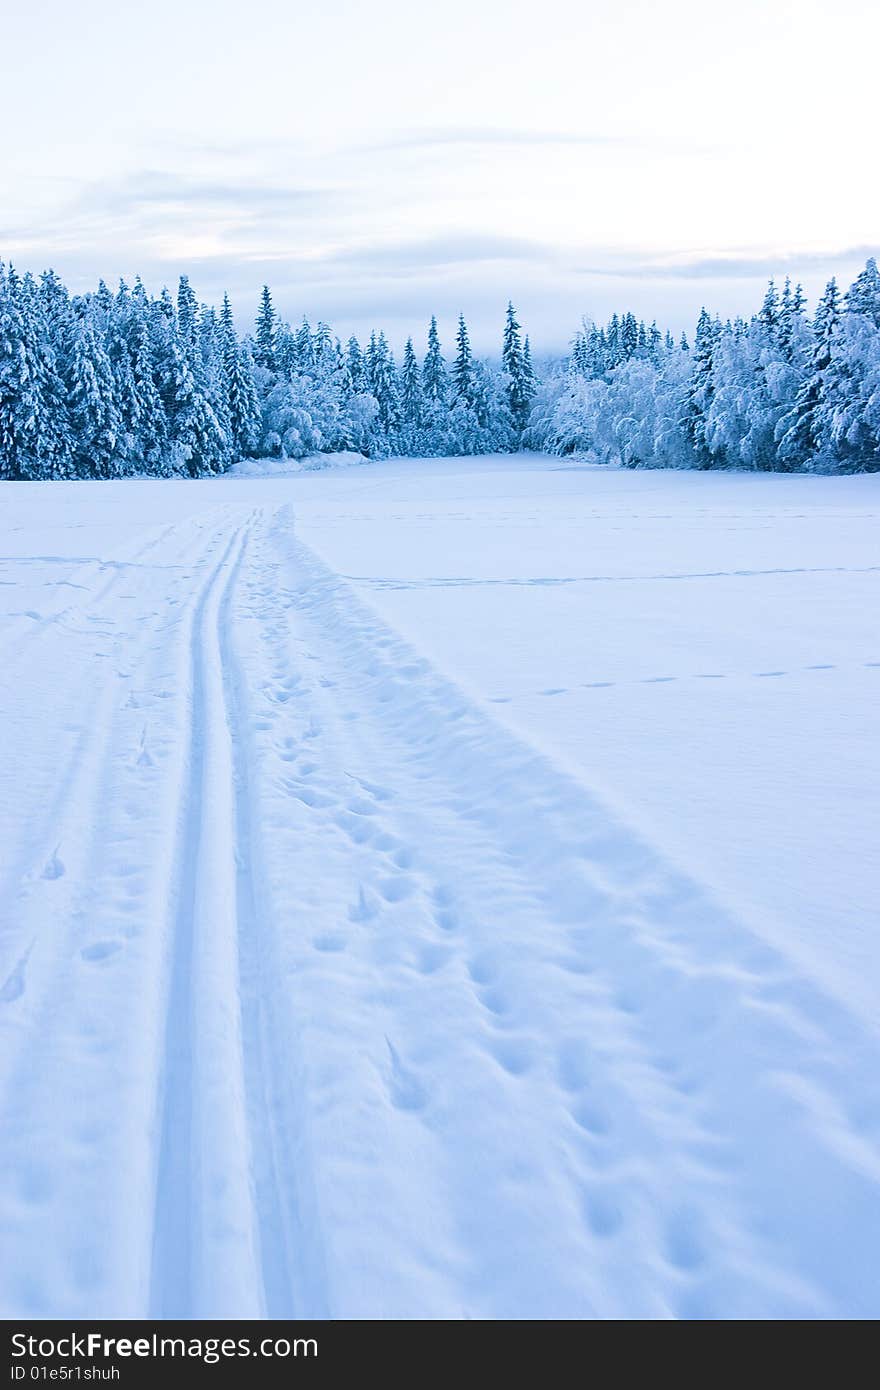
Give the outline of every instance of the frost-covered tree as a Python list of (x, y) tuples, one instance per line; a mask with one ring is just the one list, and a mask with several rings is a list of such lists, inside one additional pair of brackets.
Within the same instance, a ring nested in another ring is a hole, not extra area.
[(237, 460), (252, 455), (258, 444), (261, 426), (260, 406), (253, 377), (253, 367), (246, 348), (239, 344), (235, 330), (233, 316), (228, 294), (224, 294), (220, 320), (221, 358), (221, 375), (231, 451)]
[(847, 292), (845, 299), (846, 312), (865, 316), (876, 328), (880, 328), (880, 274), (875, 256), (867, 260), (864, 270), (858, 276)]
[(692, 376), (686, 408), (686, 431), (698, 468), (712, 468), (714, 460), (708, 436), (707, 422), (715, 390), (714, 367), (715, 348), (720, 332), (720, 325), (712, 319), (704, 305), (701, 312), (696, 328)]
[(836, 281), (832, 279), (828, 284), (817, 308), (812, 329), (812, 350), (807, 370), (792, 407), (779, 424), (779, 457), (783, 468), (797, 469), (810, 465), (827, 466), (830, 462), (832, 393), (831, 388), (831, 370), (834, 357), (834, 345), (841, 314), (840, 296)]
[(255, 363), (270, 372), (277, 371), (276, 350), (276, 341), (277, 321), (270, 288), (264, 284), (262, 291), (259, 309), (257, 314), (253, 355)]
[(63, 388), (55, 370), (54, 358), (44, 334), (44, 323), (35, 289), (28, 276), (22, 281), (12, 267), (0, 277), (0, 476), (15, 479), (64, 476), (69, 468), (70, 440)]
[(408, 337), (404, 349), (400, 379), (401, 435), (401, 446), (405, 453), (418, 453), (424, 403), (421, 373), (411, 337)]
[(423, 392), (427, 405), (441, 408), (447, 400), (448, 385), (445, 361), (442, 355), (436, 317), (432, 315), (428, 335), (428, 344), (422, 372)]
[(521, 430), (525, 427), (534, 393), (534, 380), (530, 363), (525, 354), (521, 337), (521, 327), (517, 320), (512, 301), (507, 308), (502, 350), (502, 362), (507, 384), (508, 405), (515, 429)]
[(90, 312), (86, 309), (79, 318), (74, 334), (70, 364), (69, 415), (74, 442), (75, 468), (78, 476), (105, 478), (122, 475), (125, 456), (120, 453), (121, 418), (116, 400), (114, 374), (109, 357), (94, 329)]
[(452, 369), (452, 380), (456, 398), (467, 406), (473, 403), (473, 362), (468, 332), (463, 314), (460, 314), (456, 336), (456, 355)]

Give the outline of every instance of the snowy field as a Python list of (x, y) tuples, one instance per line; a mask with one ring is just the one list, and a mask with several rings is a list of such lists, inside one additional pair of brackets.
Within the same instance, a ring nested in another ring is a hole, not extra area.
[(4, 751), (0, 773), (0, 1314), (10, 1317), (847, 1317), (880, 1315), (880, 1074), (878, 885), (880, 479), (616, 472), (522, 456), (388, 463), (280, 477), (3, 486), (0, 546), (0, 687)]

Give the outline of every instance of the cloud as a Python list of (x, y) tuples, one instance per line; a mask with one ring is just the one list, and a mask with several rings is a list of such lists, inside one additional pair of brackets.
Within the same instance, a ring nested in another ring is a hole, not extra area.
[(444, 236), (351, 246), (310, 257), (310, 262), (318, 267), (343, 268), (362, 272), (394, 275), (502, 261), (541, 261), (555, 258), (557, 254), (549, 245), (525, 238), (503, 235), (479, 234), (452, 234)]
[(799, 275), (863, 262), (879, 252), (877, 246), (859, 245), (838, 249), (765, 253), (757, 255), (753, 252), (720, 252), (708, 255), (678, 256), (674, 258), (635, 252), (625, 257), (614, 251), (607, 251), (608, 261), (593, 253), (588, 264), (574, 264), (573, 269), (580, 276), (616, 277), (629, 280), (708, 280), (765, 279)]
[(637, 143), (626, 137), (594, 133), (576, 133), (553, 131), (504, 130), (488, 128), (426, 129), (397, 134), (361, 147), (376, 151), (385, 151), (469, 145), (535, 146), (551, 145), (560, 146), (604, 146)]
[(203, 205), (231, 209), (244, 207), (255, 208), (300, 207), (308, 203), (328, 206), (339, 190), (241, 181), (201, 181), (188, 175), (154, 170), (140, 170), (110, 182), (90, 185), (82, 190), (77, 200), (84, 210), (128, 210), (157, 204), (182, 206)]
[(262, 226), (270, 237), (279, 224), (296, 217), (298, 223), (337, 216), (343, 205), (352, 209), (357, 202), (357, 190), (335, 187), (322, 187), (253, 179), (204, 179), (187, 174), (145, 168), (122, 176), (86, 184), (72, 194), (60, 183), (58, 203), (49, 218), (43, 212), (37, 217), (22, 207), (17, 225), (9, 223), (0, 229), (0, 237), (9, 242), (16, 240), (62, 248), (124, 238), (135, 253), (139, 239), (161, 233), (171, 237), (177, 228), (207, 227), (212, 234), (224, 233), (235, 227)]

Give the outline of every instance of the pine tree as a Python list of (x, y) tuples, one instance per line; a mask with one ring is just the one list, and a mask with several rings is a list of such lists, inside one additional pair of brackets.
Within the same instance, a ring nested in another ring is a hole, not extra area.
[(813, 345), (808, 368), (792, 409), (779, 424), (779, 456), (784, 466), (797, 468), (809, 465), (827, 450), (830, 442), (829, 393), (829, 375), (833, 360), (835, 339), (840, 321), (840, 294), (834, 278), (828, 284), (817, 308), (812, 327)]
[(346, 377), (350, 394), (355, 395), (363, 394), (367, 390), (364, 356), (356, 336), (352, 335), (348, 341), (345, 354)]
[(198, 324), (198, 303), (194, 292), (186, 275), (180, 275), (177, 299), (177, 317), (180, 336), (193, 360), (195, 354)]
[(685, 420), (685, 429), (699, 468), (712, 468), (714, 461), (707, 439), (706, 420), (714, 394), (713, 367), (714, 352), (719, 330), (703, 305), (696, 329), (692, 375), (688, 396)]
[(778, 330), (780, 322), (781, 308), (779, 296), (773, 279), (770, 279), (761, 310), (758, 317), (760, 322), (769, 336), (774, 337)]
[(415, 447), (415, 436), (422, 423), (423, 401), (422, 379), (413, 345), (412, 338), (408, 336), (404, 351), (401, 376), (401, 411), (404, 428), (408, 431), (408, 441), (407, 446), (410, 450)]
[(502, 364), (506, 376), (508, 403), (515, 430), (522, 431), (525, 427), (534, 393), (534, 379), (530, 364), (525, 356), (520, 335), (521, 330), (512, 303), (508, 303), (502, 349)]
[(639, 347), (639, 337), (638, 324), (633, 313), (629, 311), (622, 320), (620, 330), (620, 354), (622, 360), (628, 360), (635, 356)]
[(302, 373), (309, 373), (315, 367), (314, 341), (308, 320), (304, 317), (301, 325), (295, 336), (295, 357), (297, 370)]
[(261, 300), (256, 322), (254, 353), (254, 361), (260, 366), (271, 372), (277, 371), (276, 346), (277, 321), (269, 286), (263, 285)]
[(110, 360), (94, 328), (91, 313), (87, 309), (78, 320), (73, 342), (70, 369), (70, 420), (75, 443), (75, 465), (78, 476), (106, 478), (120, 475), (124, 470), (124, 455), (120, 451), (121, 420), (116, 398), (114, 375)]
[(577, 332), (573, 341), (569, 358), (568, 369), (571, 374), (576, 376), (585, 377), (589, 376), (590, 363), (589, 349), (585, 333), (581, 330)]
[(472, 405), (474, 388), (473, 375), (473, 364), (469, 338), (464, 316), (460, 312), (456, 337), (456, 356), (452, 369), (452, 379), (456, 397), (468, 405)]
[(136, 443), (135, 454), (139, 465), (152, 473), (166, 474), (169, 470), (168, 445), (168, 422), (164, 406), (155, 382), (150, 333), (146, 308), (142, 300), (136, 293), (132, 298), (132, 312), (129, 330), (129, 342), (134, 400), (131, 410), (132, 429), (136, 429)]
[(526, 390), (530, 405), (537, 389), (537, 378), (533, 367), (529, 335), (526, 335), (523, 347), (523, 371)]
[(0, 477), (23, 479), (64, 476), (69, 468), (70, 437), (62, 383), (55, 370), (54, 358), (38, 293), (29, 276), (22, 281), (11, 266), (0, 282)]
[(880, 328), (880, 274), (875, 257), (870, 257), (865, 267), (848, 290), (845, 299), (846, 312), (865, 315), (875, 327)]
[(228, 294), (224, 294), (220, 323), (222, 363), (222, 378), (231, 449), (234, 458), (239, 459), (250, 456), (256, 448), (259, 439), (261, 422), (259, 403), (250, 365), (238, 343)]
[(391, 444), (400, 425), (401, 413), (399, 389), (395, 362), (384, 333), (371, 335), (366, 361), (367, 377), (370, 391), (378, 405), (378, 420), (387, 441)]
[(428, 346), (423, 365), (422, 374), (423, 391), (426, 401), (436, 405), (445, 405), (448, 393), (445, 361), (442, 355), (436, 317), (432, 315), (428, 335)]

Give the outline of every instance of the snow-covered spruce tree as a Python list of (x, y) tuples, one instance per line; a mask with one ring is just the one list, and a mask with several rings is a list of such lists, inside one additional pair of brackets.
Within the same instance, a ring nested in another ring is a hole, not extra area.
[(827, 285), (816, 311), (812, 327), (813, 346), (805, 376), (792, 407), (780, 421), (778, 428), (780, 466), (785, 470), (810, 468), (831, 469), (835, 463), (831, 428), (833, 407), (830, 373), (834, 357), (834, 344), (841, 317), (840, 293), (834, 278)]
[(831, 341), (831, 358), (825, 378), (825, 428), (827, 447), (833, 454), (834, 466), (842, 472), (877, 471), (880, 467), (880, 281), (875, 260), (871, 258), (844, 297), (842, 315)]
[(713, 367), (716, 344), (720, 333), (720, 325), (717, 320), (713, 320), (704, 305), (701, 311), (696, 329), (691, 382), (685, 414), (685, 428), (698, 469), (707, 469), (715, 466), (715, 459), (707, 435), (707, 419), (715, 389)]
[(371, 335), (365, 363), (368, 389), (378, 404), (377, 423), (381, 433), (375, 439), (372, 450), (386, 456), (398, 452), (398, 433), (401, 421), (401, 410), (399, 386), (395, 361), (384, 334), (380, 331)]
[(423, 392), (426, 403), (437, 406), (443, 406), (447, 400), (448, 384), (445, 361), (442, 355), (436, 317), (432, 316), (428, 333), (428, 344), (422, 371)]
[(518, 435), (523, 431), (527, 422), (535, 387), (530, 363), (525, 355), (521, 337), (521, 329), (511, 301), (507, 309), (502, 350), (502, 365), (506, 380), (508, 405), (515, 429)]
[(259, 402), (253, 377), (252, 364), (245, 348), (238, 344), (229, 297), (225, 292), (220, 319), (221, 376), (232, 455), (237, 460), (251, 456), (256, 448), (260, 437), (261, 419)]
[(849, 288), (845, 297), (845, 309), (849, 313), (862, 315), (870, 321), (875, 328), (880, 328), (880, 274), (875, 256), (867, 261), (864, 269)]
[(74, 444), (74, 465), (77, 476), (106, 478), (123, 475), (125, 459), (120, 453), (121, 421), (116, 399), (114, 373), (107, 353), (94, 328), (90, 309), (86, 304), (79, 317), (74, 331), (69, 372), (69, 413)]
[(363, 352), (356, 336), (352, 335), (348, 341), (344, 356), (346, 389), (353, 395), (363, 394), (367, 389), (366, 374)]
[(191, 362), (195, 355), (198, 328), (199, 310), (197, 298), (187, 275), (180, 275), (177, 296), (177, 320), (179, 335), (189, 354)]
[(29, 273), (22, 279), (21, 290), (25, 321), (35, 347), (41, 380), (43, 436), (38, 447), (42, 464), (41, 475), (50, 478), (71, 477), (73, 470), (73, 440), (68, 407), (68, 396), (64, 373), (63, 337), (59, 335), (48, 313), (42, 285), (38, 286)]
[(442, 354), (436, 317), (432, 316), (428, 332), (427, 349), (422, 368), (423, 403), (419, 453), (425, 456), (443, 456), (446, 452), (449, 418), (449, 383), (445, 361)]
[(180, 332), (175, 307), (166, 289), (154, 304), (152, 318), (158, 389), (164, 405), (168, 425), (169, 463), (171, 471), (194, 477), (222, 472), (232, 458), (229, 444), (221, 425), (194, 371), (194, 361)]
[(473, 362), (468, 333), (463, 313), (460, 312), (456, 336), (456, 355), (452, 369), (452, 380), (455, 397), (467, 406), (473, 404)]
[(131, 321), (133, 310), (131, 294), (125, 282), (121, 281), (112, 305), (101, 317), (105, 320), (102, 326), (102, 334), (113, 377), (113, 391), (118, 417), (118, 432), (116, 452), (116, 472), (127, 475), (143, 471), (143, 459), (141, 449), (141, 404), (134, 377), (131, 338)]
[(23, 282), (11, 266), (6, 274), (0, 274), (0, 478), (23, 479), (65, 476), (69, 469), (69, 440), (63, 388), (54, 368), (54, 357), (33, 283), (28, 276)]
[(276, 334), (277, 320), (269, 287), (264, 284), (256, 320), (253, 356), (256, 364), (273, 373), (277, 371), (276, 350)]
[(132, 296), (128, 333), (133, 397), (130, 409), (130, 428), (136, 433), (133, 454), (140, 469), (151, 474), (165, 475), (171, 471), (168, 441), (168, 421), (164, 405), (154, 378), (154, 366), (147, 306), (144, 293), (137, 293), (137, 285)]
[(832, 359), (827, 373), (825, 418), (826, 458), (830, 455), (836, 470), (846, 472), (874, 472), (880, 470), (880, 331), (869, 314), (845, 313), (832, 343)]
[(400, 439), (402, 452), (417, 455), (419, 451), (424, 401), (421, 372), (411, 337), (408, 337), (404, 349), (400, 379), (400, 395), (401, 417)]
[(295, 341), (294, 350), (296, 371), (305, 374), (309, 373), (315, 366), (315, 348), (313, 335), (308, 320), (304, 317), (300, 326), (295, 335)]

